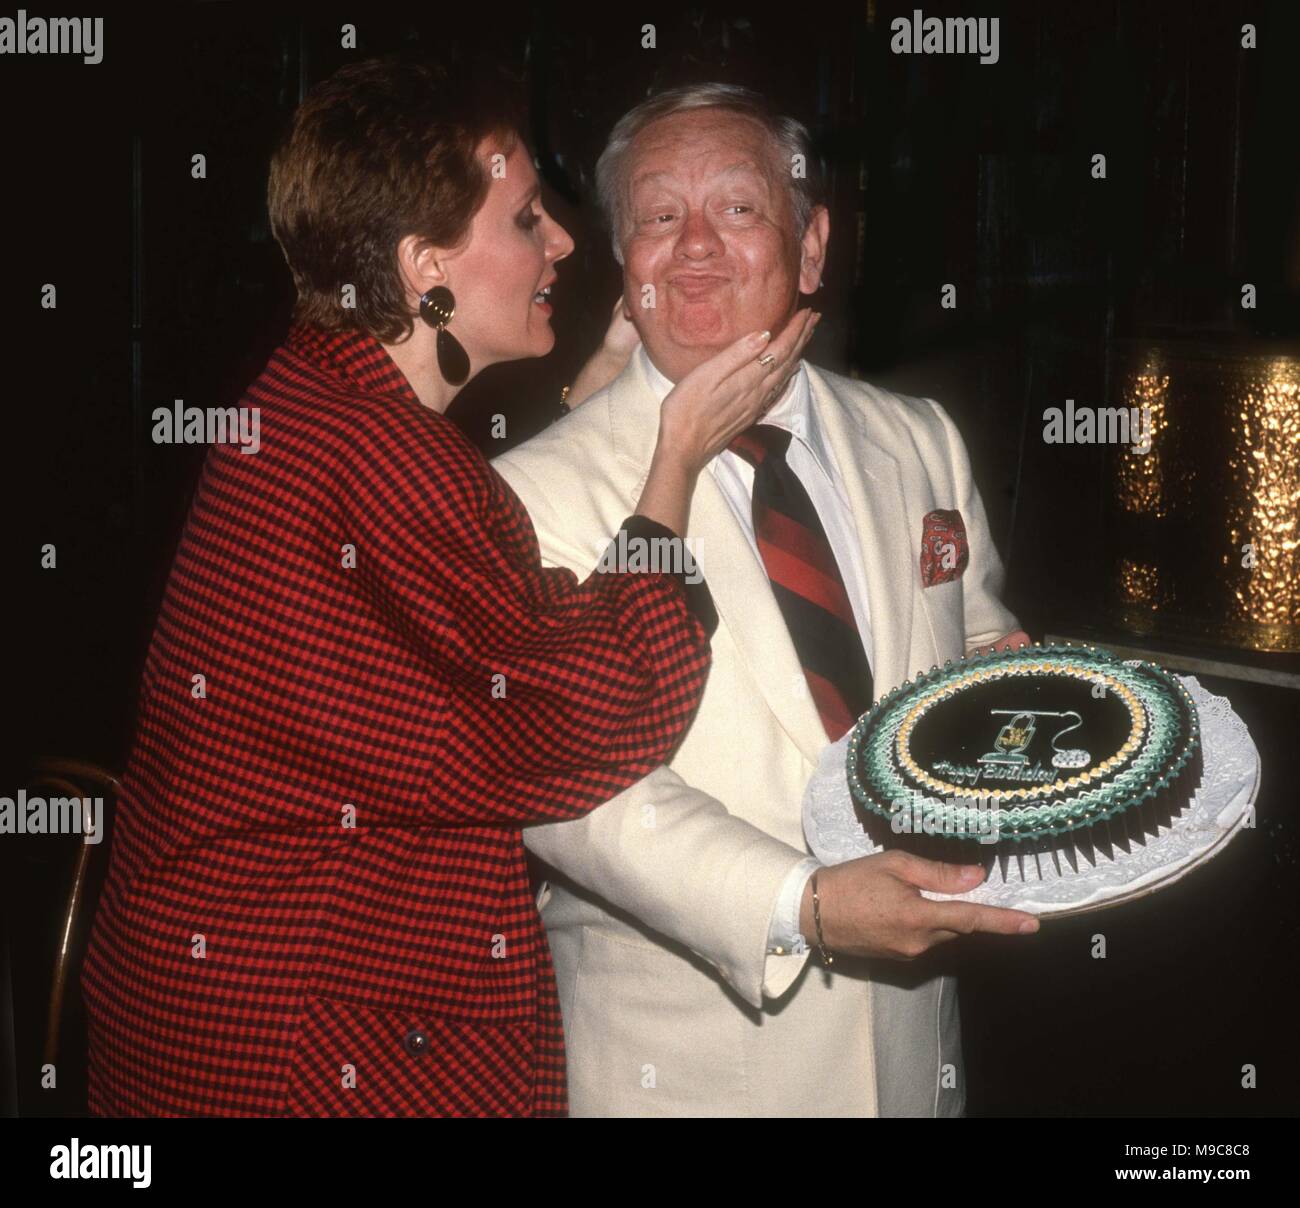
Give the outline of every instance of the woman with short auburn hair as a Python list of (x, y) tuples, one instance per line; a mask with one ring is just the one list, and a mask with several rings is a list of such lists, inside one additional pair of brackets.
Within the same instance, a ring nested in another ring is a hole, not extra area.
[[(294, 326), (240, 404), (260, 411), (261, 448), (252, 456), (235, 444), (211, 447), (170, 576), (144, 671), (137, 726), (83, 977), (89, 1019), (91, 1111), (101, 1115), (563, 1115), (567, 1109), (561, 1024), (549, 953), (530, 890), (520, 828), (583, 815), (663, 763), (691, 720), (707, 674), (712, 613), (707, 591), (665, 572), (574, 574), (541, 566), (535, 535), (521, 503), (445, 413), (461, 384), (490, 363), (545, 354), (553, 345), (547, 291), (573, 242), (542, 208), (536, 174), (508, 113), (472, 87), (412, 61), (384, 60), (349, 66), (309, 92), (274, 160), (268, 194), (272, 224), (299, 293)], [(747, 337), (678, 384), (664, 406), (653, 467), (627, 535), (670, 538), (681, 532), (698, 470), (779, 395), (798, 360), (810, 325)]]

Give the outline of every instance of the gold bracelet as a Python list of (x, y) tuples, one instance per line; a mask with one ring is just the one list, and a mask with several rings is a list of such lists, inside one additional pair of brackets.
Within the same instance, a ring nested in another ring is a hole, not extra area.
[(814, 871), (811, 877), (812, 898), (818, 951), (824, 966), (829, 969), (834, 964), (834, 958), (825, 945), (820, 914), (820, 904), (817, 883), (817, 875)]

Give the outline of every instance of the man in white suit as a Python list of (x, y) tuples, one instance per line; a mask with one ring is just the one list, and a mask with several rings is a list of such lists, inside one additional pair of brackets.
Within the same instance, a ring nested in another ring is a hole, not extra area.
[[(954, 979), (907, 961), (964, 932), (1034, 930), (1030, 915), (921, 897), (920, 888), (954, 894), (977, 884), (979, 872), (889, 853), (820, 870), (801, 833), (801, 797), (821, 752), (874, 699), (919, 671), (985, 646), (1025, 640), (996, 595), (1002, 573), (959, 434), (940, 406), (845, 379), (803, 363), (765, 420), (700, 473), (686, 533), (718, 612), (711, 673), (697, 718), (670, 763), (583, 819), (529, 829), (525, 840), (549, 877), (540, 898), (557, 973), (567, 1041), (573, 1115), (962, 1115), (966, 1094)], [(531, 512), (545, 559), (585, 577), (638, 497), (656, 444), (659, 406), (677, 380), (749, 330), (780, 330), (820, 281), (830, 222), (808, 185), (806, 131), (746, 90), (711, 84), (664, 94), (636, 107), (616, 125), (597, 172), (625, 281), (624, 300), (643, 342), (621, 374), (563, 421), (494, 462)], [(922, 532), (937, 520), (952, 557), (922, 582)]]

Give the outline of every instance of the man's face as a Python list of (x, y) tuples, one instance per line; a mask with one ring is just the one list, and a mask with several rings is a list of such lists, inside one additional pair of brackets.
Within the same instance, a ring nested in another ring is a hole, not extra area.
[(771, 137), (754, 120), (722, 110), (704, 109), (675, 114), (652, 123), (637, 135), (629, 152), (623, 235), (625, 301), (653, 363), (674, 381), (745, 334), (764, 329), (777, 333), (795, 312), (799, 291), (812, 292), (818, 284), (827, 225), (825, 211), (819, 208), (802, 242), (794, 233), (788, 183), (781, 178)]

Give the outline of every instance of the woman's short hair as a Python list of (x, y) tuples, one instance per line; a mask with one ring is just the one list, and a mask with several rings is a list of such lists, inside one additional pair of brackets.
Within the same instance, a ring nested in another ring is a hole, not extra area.
[(737, 113), (758, 123), (771, 136), (778, 175), (789, 186), (795, 238), (803, 237), (813, 210), (822, 200), (820, 173), (807, 128), (796, 119), (776, 113), (763, 94), (741, 86), (722, 83), (705, 83), (677, 87), (649, 97), (624, 114), (614, 126), (596, 166), (597, 199), (609, 225), (615, 258), (621, 265), (628, 152), (636, 136), (654, 121), (689, 110), (711, 108)]
[(456, 73), (413, 58), (389, 57), (346, 66), (307, 92), (273, 157), (267, 193), (271, 229), (287, 260), (298, 293), (294, 317), (329, 330), (360, 329), (385, 342), (398, 342), (411, 334), (413, 313), (395, 255), (400, 239), (414, 233), (441, 247), (455, 247), (467, 236), (472, 218), (485, 199), (490, 177), (475, 152), (486, 137), (497, 136), (506, 155), (513, 151), (517, 126), (513, 95), (499, 74), (481, 71)]

